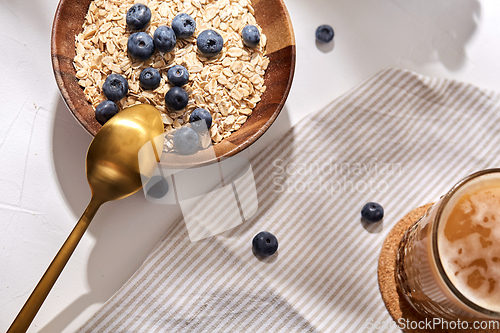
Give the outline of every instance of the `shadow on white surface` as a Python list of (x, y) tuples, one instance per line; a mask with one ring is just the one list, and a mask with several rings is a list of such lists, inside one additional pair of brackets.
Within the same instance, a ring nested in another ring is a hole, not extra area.
[[(341, 18), (344, 31), (338, 31), (336, 38), (352, 37), (351, 55), (357, 64), (365, 66), (367, 62), (381, 63), (390, 61), (398, 63), (411, 63), (418, 65), (435, 62), (439, 62), (449, 70), (456, 71), (463, 67), (467, 60), (466, 46), (473, 36), (480, 20), (481, 8), (479, 1), (475, 0), (424, 0), (418, 1), (410, 0), (372, 1), (368, 2), (356, 0), (357, 1), (339, 1), (335, 11), (342, 14)], [(374, 52), (366, 53), (367, 48)]]
[(320, 51), (324, 53), (328, 53), (334, 50), (335, 45), (335, 41), (333, 39), (332, 41), (328, 43), (324, 43), (316, 41), (316, 46)]
[[(90, 189), (86, 178), (85, 169), (86, 154), (89, 146), (92, 140), (92, 136), (83, 129), (72, 115), (60, 96), (58, 95), (57, 109), (55, 111), (52, 145), (53, 149), (53, 160), (56, 173), (60, 188), (63, 193), (68, 205), (73, 211), (78, 219), (85, 209), (90, 199)], [(67, 222), (72, 224), (72, 220)]]
[[(494, 34), (490, 21), (492, 16), (497, 17), (494, 11), (484, 13), (485, 8), (491, 10), (491, 6), (487, 1), (483, 2), (476, 0), (374, 0), (370, 1), (358, 0), (329, 0), (299, 1), (285, 1), (290, 13), (296, 37), (297, 55), (297, 66), (295, 71), (294, 84), (289, 98), (291, 114), (295, 124), (301, 112), (309, 113), (320, 109), (361, 82), (382, 70), (390, 68), (404, 68), (424, 75), (442, 77), (469, 78), (471, 71), (477, 71), (482, 67), (494, 67), (496, 66), (473, 63), (481, 58), (477, 52), (485, 35)], [(327, 52), (316, 45), (315, 31), (320, 24), (330, 24), (335, 32), (333, 51)], [(304, 92), (310, 94), (309, 98), (305, 98)], [(490, 51), (495, 52), (494, 43)]]
[[(81, 295), (38, 332), (44, 333), (61, 332), (89, 307), (97, 303), (103, 303), (117, 291), (133, 274), (140, 266), (158, 242), (180, 215), (180, 211), (176, 206), (154, 205), (146, 201), (143, 193), (139, 192), (131, 197), (106, 203), (100, 208), (84, 236), (94, 238), (95, 243), (91, 251), (87, 265), (88, 293)], [(59, 100), (55, 114), (53, 137), (53, 153), (54, 165), (60, 187), (69, 207), (74, 211), (75, 221), (68, 221), (68, 224), (75, 224), (90, 200), (91, 193), (85, 176), (85, 163), (86, 153), (92, 138), (73, 117), (61, 98)]]
[(372, 234), (377, 233), (377, 234), (383, 231), (384, 229), (384, 220), (382, 219), (381, 221), (373, 223), (368, 222), (364, 219), (361, 216), (360, 221), (360, 222), (364, 229), (368, 232)]

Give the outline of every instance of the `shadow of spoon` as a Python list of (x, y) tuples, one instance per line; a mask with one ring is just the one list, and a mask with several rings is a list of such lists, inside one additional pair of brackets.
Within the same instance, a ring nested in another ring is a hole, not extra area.
[(159, 113), (153, 106), (144, 104), (131, 107), (120, 112), (108, 121), (101, 129), (91, 143), (87, 153), (86, 166), (87, 179), (92, 193), (92, 197), (85, 211), (53, 260), (10, 327), (7, 333), (25, 333), (75, 249), (97, 211), (103, 203), (128, 197), (142, 188), (141, 171), (143, 177), (151, 177), (156, 166), (155, 160), (150, 166), (142, 163), (139, 169), (139, 151), (146, 143), (151, 142), (158, 158), (163, 145), (156, 145), (154, 139), (163, 134), (163, 123)]

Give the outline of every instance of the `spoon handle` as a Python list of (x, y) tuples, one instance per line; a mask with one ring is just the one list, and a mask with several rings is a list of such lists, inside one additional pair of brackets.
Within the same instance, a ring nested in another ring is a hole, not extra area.
[(97, 211), (103, 202), (92, 197), (89, 204), (74, 228), (54, 258), (35, 288), (15, 319), (6, 333), (25, 333), (38, 311), (75, 249)]

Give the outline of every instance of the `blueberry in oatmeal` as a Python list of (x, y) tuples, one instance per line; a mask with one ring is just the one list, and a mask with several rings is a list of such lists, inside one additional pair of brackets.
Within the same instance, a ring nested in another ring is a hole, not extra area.
[(184, 66), (180, 65), (176, 65), (168, 69), (167, 74), (168, 81), (173, 85), (176, 86), (182, 86), (186, 84), (188, 82), (189, 78), (189, 73), (187, 69)]
[(172, 87), (165, 95), (165, 103), (170, 110), (174, 111), (178, 111), (183, 109), (188, 103), (188, 101), (189, 97), (187, 91), (180, 87)]
[(191, 126), (196, 132), (201, 133), (206, 132), (211, 127), (212, 123), (212, 117), (210, 113), (210, 112), (203, 108), (197, 108), (191, 113), (189, 121), (190, 121)]
[(368, 222), (373, 223), (380, 221), (383, 217), (384, 215), (384, 211), (383, 207), (379, 204), (374, 202), (367, 202), (369, 203), (365, 204), (361, 211), (361, 214), (364, 219)]
[(148, 90), (152, 90), (158, 87), (160, 83), (161, 79), (161, 76), (158, 70), (154, 68), (150, 67), (141, 71), (139, 78), (140, 85), (145, 89)]
[(106, 79), (102, 87), (102, 90), (107, 99), (111, 101), (117, 101), (125, 97), (128, 92), (128, 83), (126, 79), (122, 76), (118, 74), (110, 74)]
[(195, 31), (196, 27), (196, 23), (194, 19), (189, 15), (185, 13), (181, 13), (176, 15), (172, 21), (172, 28), (178, 38), (187, 38), (193, 35)]
[(334, 32), (332, 27), (328, 25), (322, 25), (317, 28), (317, 29), (315, 33), (316, 38), (319, 42), (326, 43), (330, 42), (333, 38), (334, 36)]
[(131, 34), (128, 40), (127, 45), (127, 50), (129, 55), (134, 58), (141, 60), (146, 60), (150, 58), (153, 54), (155, 50), (153, 39), (150, 35), (144, 32), (137, 32), (132, 34)]
[(174, 147), (180, 154), (187, 155), (192, 154), (197, 151), (199, 143), (199, 139), (198, 135), (194, 130), (189, 127), (182, 127), (174, 133), (173, 139), (173, 143)]
[(126, 22), (128, 27), (132, 30), (140, 30), (146, 27), (149, 23), (151, 19), (151, 11), (148, 7), (143, 4), (137, 3), (132, 6), (127, 12), (126, 17)]
[(243, 28), (242, 33), (242, 38), (245, 45), (252, 48), (256, 47), (260, 42), (260, 33), (256, 26), (252, 25), (247, 25)]
[(105, 100), (102, 102), (96, 107), (95, 112), (95, 117), (98, 122), (102, 125), (103, 125), (116, 114), (118, 113), (118, 107), (113, 101), (109, 100)]
[(160, 52), (166, 53), (172, 51), (176, 44), (176, 36), (172, 28), (168, 26), (165, 25), (158, 27), (155, 31), (153, 35), (153, 40), (155, 48)]
[(215, 56), (220, 53), (223, 47), (224, 42), (222, 36), (214, 30), (207, 29), (209, 30), (205, 30), (198, 35), (197, 42), (197, 46), (200, 52), (207, 57), (211, 57)]
[(266, 231), (262, 231), (255, 236), (252, 241), (253, 250), (256, 255), (263, 256), (267, 257), (273, 255), (277, 251), (278, 247), (278, 241), (276, 237), (271, 233)]

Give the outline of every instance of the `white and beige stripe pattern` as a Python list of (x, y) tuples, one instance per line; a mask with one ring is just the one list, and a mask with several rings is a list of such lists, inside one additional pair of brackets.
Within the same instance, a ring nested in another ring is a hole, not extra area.
[[(380, 248), (391, 227), (409, 210), (436, 199), (461, 178), (477, 170), (500, 165), (500, 111), (499, 96), (460, 82), (425, 77), (405, 70), (392, 69), (379, 73), (293, 128), (282, 139), (251, 160), (257, 186), (259, 209), (255, 216), (241, 225), (217, 236), (191, 243), (184, 224), (180, 221), (169, 231), (134, 276), (81, 328), (81, 332), (398, 332), (395, 326), (386, 326), (390, 319), (379, 294), (376, 272)], [(278, 237), (280, 246), (277, 254), (265, 260), (256, 259), (251, 250), (252, 236), (266, 229)], [(383, 222), (367, 226), (360, 219), (360, 209), (367, 201), (376, 201), (384, 206), (386, 214)]]

